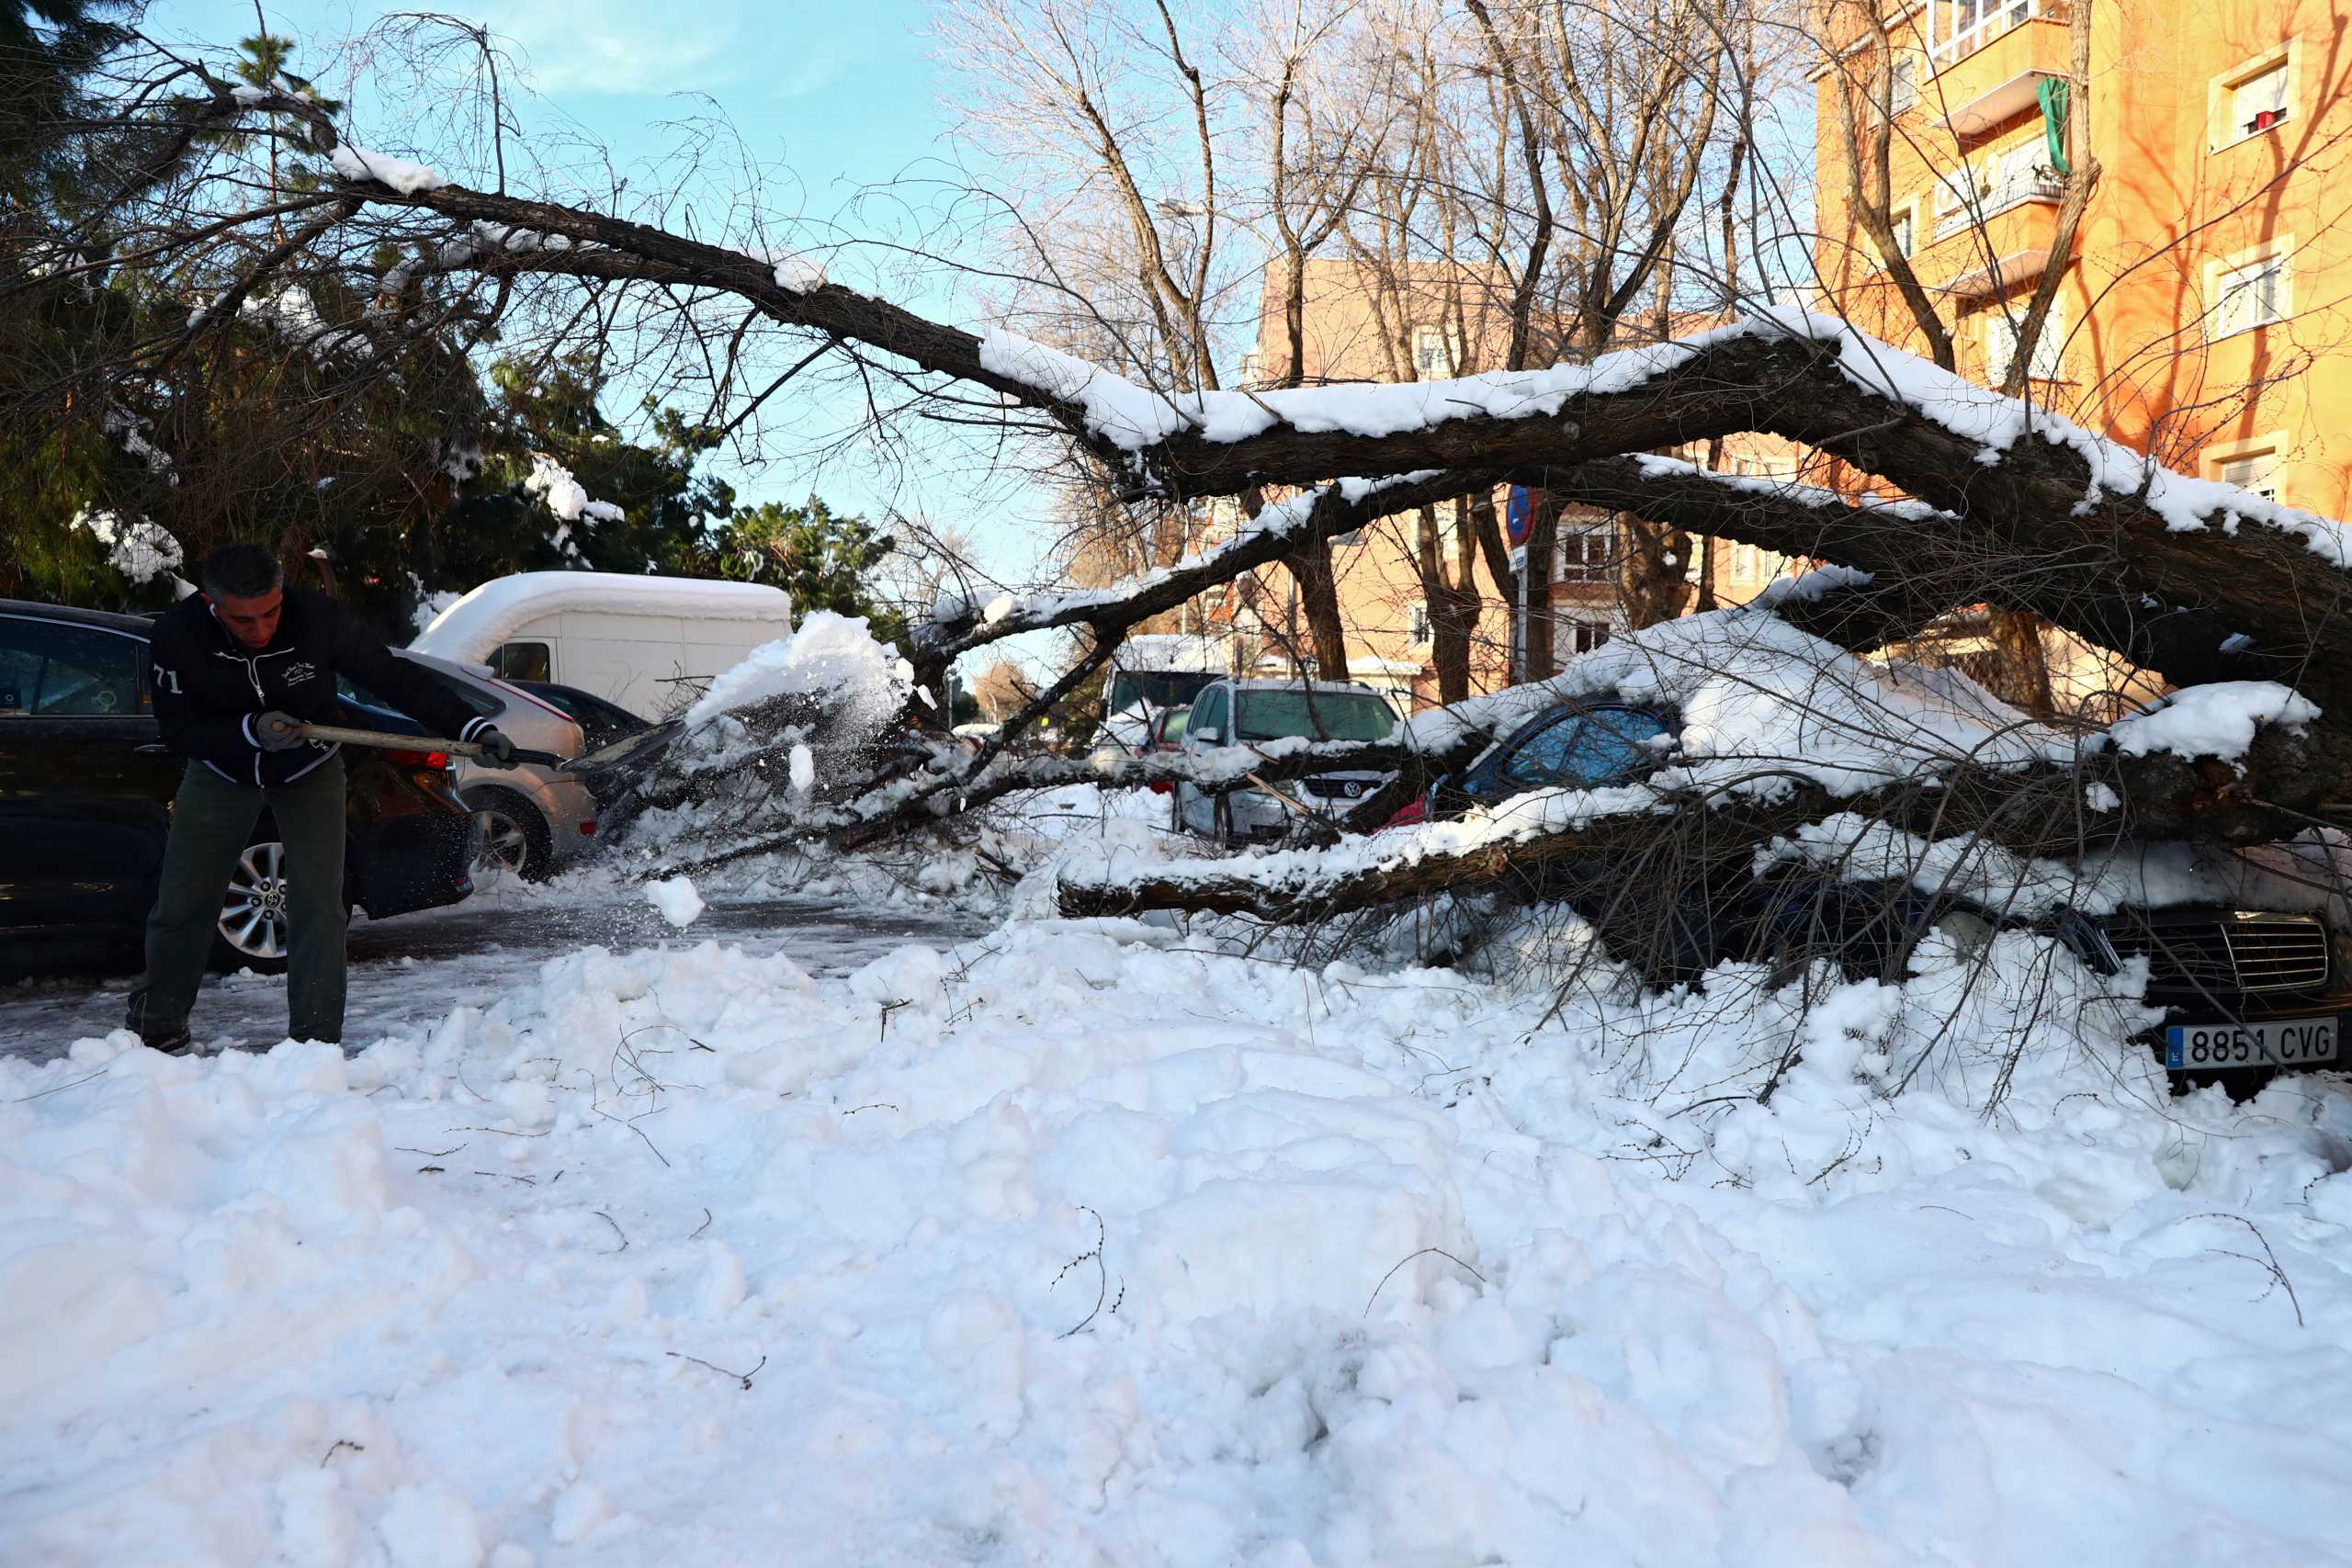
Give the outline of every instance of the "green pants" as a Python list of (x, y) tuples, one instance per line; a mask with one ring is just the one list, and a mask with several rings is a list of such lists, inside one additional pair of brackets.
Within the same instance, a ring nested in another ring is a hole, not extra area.
[(175, 800), (157, 896), (145, 933), (146, 976), (132, 1000), (130, 1024), (149, 1039), (170, 1035), (185, 1026), (205, 969), (232, 880), (266, 806), (284, 851), (281, 874), (271, 879), (259, 865), (250, 875), (258, 916), (284, 919), (288, 956), (289, 1034), (296, 1039), (340, 1042), (345, 998), (345, 775), (341, 756), (334, 756), (294, 783), (267, 788), (233, 784), (202, 762), (187, 766)]

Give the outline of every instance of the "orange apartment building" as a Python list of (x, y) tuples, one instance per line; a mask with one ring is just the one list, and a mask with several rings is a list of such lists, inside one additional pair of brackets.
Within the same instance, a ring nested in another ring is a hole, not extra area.
[[(1816, 264), (1826, 307), (1917, 353), (1928, 343), (1849, 198), (1854, 154), (1838, 96), (1884, 86), (1894, 111), (1889, 170), (1894, 238), (1951, 335), (1961, 374), (1997, 385), (2015, 351), (2015, 324), (2040, 277), (2062, 268), (2050, 326), (2031, 357), (2031, 393), (2052, 408), (2185, 471), (2230, 481), (2333, 516), (2352, 509), (2352, 370), (2345, 299), (2351, 281), (2352, 101), (2344, 0), (1826, 0), (1823, 37), (1834, 51), (1816, 67)], [(2064, 117), (2076, 116), (2101, 172), (2069, 254), (2056, 254)], [(2049, 102), (2071, 71), (2073, 7), (2087, 6), (2088, 73), (2063, 105)], [(1867, 99), (1854, 119), (1867, 143), (1878, 118)], [(1876, 4), (1886, 43), (1864, 7)]]

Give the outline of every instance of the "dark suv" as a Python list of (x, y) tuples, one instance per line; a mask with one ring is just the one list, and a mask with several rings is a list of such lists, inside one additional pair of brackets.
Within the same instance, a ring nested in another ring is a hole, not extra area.
[[(1668, 922), (1676, 972), (1660, 979), (1690, 979), (1723, 957), (1769, 956), (1802, 937), (1809, 953), (1833, 952), (1850, 972), (1900, 978), (1917, 939), (1940, 922), (1956, 919), (1986, 932), (1997, 925), (2039, 930), (2062, 941), (2098, 975), (2116, 976), (2137, 959), (2148, 964), (2144, 1000), (2165, 1010), (2165, 1021), (2141, 1036), (2174, 1070), (2189, 1074), (2352, 1062), (2352, 933), (2337, 932), (2319, 914), (2200, 906), (2131, 908), (2099, 918), (2067, 909), (2052, 919), (2018, 920), (1954, 897), (1931, 898), (1913, 888), (1825, 883), (1800, 875), (1759, 883), (1737, 863), (1736, 883), (1665, 890), (1664, 897), (1628, 898), (1625, 873), (1600, 861), (1569, 860), (1548, 865), (1541, 896), (1557, 898), (1602, 921), (1632, 906), (1645, 920)], [(1395, 820), (1454, 818), (1537, 788), (1600, 788), (1637, 781), (1671, 758), (1681, 721), (1667, 709), (1599, 702), (1558, 705), (1511, 731), (1457, 776), (1442, 780)]]
[[(0, 973), (20, 976), (56, 964), (119, 959), (137, 951), (153, 894), (182, 763), (164, 750), (151, 710), (147, 618), (0, 600)], [(452, 790), (446, 756), (349, 749), (345, 899), (376, 918), (456, 902), (469, 894), (473, 818)], [(283, 968), (286, 950), (283, 919), (265, 887), (282, 874), (282, 852), (266, 814), (231, 883), (214, 956), (222, 967)], [(346, 704), (345, 722), (373, 728), (380, 715)]]

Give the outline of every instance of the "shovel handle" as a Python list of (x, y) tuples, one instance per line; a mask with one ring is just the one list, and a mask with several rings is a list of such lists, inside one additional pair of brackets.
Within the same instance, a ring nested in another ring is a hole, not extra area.
[[(382, 750), (437, 751), (470, 759), (480, 759), (485, 751), (481, 743), (376, 731), (339, 726), (304, 723), (295, 726), (295, 732), (303, 739)], [(517, 748), (512, 753), (514, 761), (563, 769), (567, 761), (553, 753)]]

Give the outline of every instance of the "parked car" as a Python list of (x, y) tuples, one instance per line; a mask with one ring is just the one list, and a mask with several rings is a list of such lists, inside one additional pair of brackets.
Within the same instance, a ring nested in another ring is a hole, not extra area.
[[(182, 764), (164, 749), (151, 706), (148, 618), (0, 600), (0, 970), (21, 976), (53, 962), (120, 958), (136, 953), (150, 908)], [(374, 919), (457, 902), (471, 892), (472, 815), (458, 798), (446, 755), (348, 749), (345, 898)], [(287, 932), (273, 886), (285, 874), (283, 849), (265, 814), (226, 894), (213, 959), (222, 967), (283, 968)], [(346, 702), (346, 722), (374, 728), (389, 716)]]
[(509, 683), (560, 710), (582, 728), (584, 752), (595, 752), (652, 728), (652, 722), (624, 707), (577, 687), (548, 682), (515, 680)]
[[(503, 869), (534, 880), (548, 875), (588, 849), (597, 828), (597, 803), (583, 783), (565, 769), (532, 762), (500, 771), (461, 758), (455, 770), (459, 796), (473, 812), (481, 833), (476, 870)], [(573, 760), (583, 753), (583, 728), (553, 703), (472, 667), (411, 650), (395, 650), (396, 656), (423, 666), (441, 684), (479, 715), (489, 718), (520, 748)], [(338, 682), (338, 695), (379, 710), (390, 710), (390, 705), (346, 678)], [(402, 734), (424, 734), (422, 727), (394, 713), (382, 727)]]
[[(2036, 930), (2058, 939), (2099, 976), (2117, 976), (2136, 959), (2149, 965), (2143, 998), (2165, 1017), (2141, 1036), (2174, 1071), (2194, 1074), (2352, 1062), (2352, 932), (2335, 931), (2323, 913), (2204, 905), (2132, 906), (2104, 916), (2073, 910), (2022, 919), (1956, 896), (1931, 897), (1910, 886), (1825, 882), (1798, 873), (1764, 882), (1741, 874), (1721, 886), (1690, 886), (1647, 908), (1667, 910), (1686, 977), (1727, 956), (1769, 956), (1804, 938), (1810, 952), (1833, 953), (1849, 972), (1900, 978), (1918, 941), (1936, 928), (1978, 942), (2002, 928)], [(1635, 782), (1672, 757), (1680, 719), (1667, 710), (1618, 704), (1563, 704), (1523, 724), (1481, 755), (1458, 777), (1439, 780), (1399, 820), (1459, 818), (1536, 788), (1601, 787)], [(1544, 892), (1605, 921), (1624, 884), (1623, 870), (1601, 861), (1563, 860), (1547, 868)]]
[(1125, 637), (1112, 656), (1100, 739), (1107, 739), (1131, 751), (1148, 740), (1152, 721), (1163, 709), (1193, 703), (1230, 664), (1230, 649), (1220, 639), (1182, 634), (1145, 634)]
[[(1138, 757), (1180, 752), (1192, 709), (1189, 704), (1159, 709), (1154, 716), (1146, 739), (1136, 750)], [(1173, 786), (1170, 781), (1153, 781), (1148, 787), (1152, 793), (1171, 794)]]
[[(1225, 745), (1261, 743), (1295, 737), (1314, 740), (1381, 740), (1392, 733), (1398, 719), (1383, 695), (1360, 683), (1223, 678), (1205, 686), (1193, 700), (1177, 750), (1187, 756)], [(1281, 839), (1290, 831), (1297, 810), (1263, 790), (1245, 789), (1213, 795), (1180, 781), (1171, 792), (1171, 829), (1208, 836), (1221, 842)], [(1388, 781), (1388, 773), (1343, 770), (1296, 781), (1285, 793), (1296, 807), (1333, 818)]]

